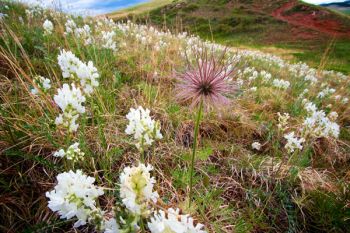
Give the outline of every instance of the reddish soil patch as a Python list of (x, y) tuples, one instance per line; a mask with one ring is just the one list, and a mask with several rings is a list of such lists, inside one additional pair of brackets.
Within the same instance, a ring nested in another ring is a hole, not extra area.
[[(327, 17), (330, 13), (325, 10), (313, 10), (309, 11), (308, 6), (304, 6), (305, 11), (299, 12), (293, 12), (286, 14), (287, 11), (290, 10), (299, 3), (296, 1), (292, 1), (285, 4), (281, 7), (275, 10), (272, 14), (274, 18), (287, 22), (292, 25), (306, 28), (321, 32), (326, 34), (330, 36), (342, 37), (346, 37), (350, 38), (350, 27), (346, 27), (338, 20)], [(301, 37), (313, 37), (313, 35), (307, 35), (304, 33)]]

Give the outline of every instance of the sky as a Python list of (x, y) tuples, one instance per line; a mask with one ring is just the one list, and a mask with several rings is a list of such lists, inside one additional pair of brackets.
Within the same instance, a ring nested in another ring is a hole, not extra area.
[(105, 13), (122, 8), (128, 7), (134, 5), (149, 1), (147, 0), (19, 0), (22, 2), (33, 4), (39, 3), (41, 6), (55, 8), (61, 9), (66, 12), (73, 13), (81, 14), (96, 15)]
[[(19, 0), (27, 3), (38, 3), (42, 6), (54, 6), (59, 8), (66, 12), (74, 14), (95, 15), (101, 14), (113, 11), (118, 9), (128, 7), (140, 3), (149, 1), (147, 0)], [(344, 0), (303, 0), (306, 2), (316, 4), (335, 2), (344, 2)]]

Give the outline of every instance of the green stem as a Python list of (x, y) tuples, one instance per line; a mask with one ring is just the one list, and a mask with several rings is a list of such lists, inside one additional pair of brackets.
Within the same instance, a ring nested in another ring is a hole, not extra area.
[(142, 232), (143, 233), (145, 233), (145, 228), (142, 217), (141, 216), (140, 224)]
[(193, 180), (194, 166), (195, 157), (196, 153), (197, 145), (197, 140), (199, 128), (200, 122), (203, 106), (203, 101), (201, 101), (198, 109), (196, 121), (194, 131), (194, 138), (192, 155), (191, 162), (190, 179), (190, 183), (189, 202), (189, 208), (191, 207), (192, 197)]
[(144, 165), (145, 161), (145, 151), (143, 147), (142, 146), (142, 150), (140, 152), (140, 159), (141, 163), (143, 163)]

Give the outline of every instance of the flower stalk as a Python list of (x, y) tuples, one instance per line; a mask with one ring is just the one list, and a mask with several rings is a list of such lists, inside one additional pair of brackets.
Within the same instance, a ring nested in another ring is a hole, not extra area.
[(190, 175), (190, 183), (189, 202), (189, 209), (191, 206), (193, 191), (193, 180), (194, 166), (195, 158), (197, 147), (197, 141), (199, 129), (200, 121), (203, 109), (203, 100), (201, 100), (200, 103), (197, 114), (196, 119), (194, 131), (194, 138), (192, 154), (191, 162)]

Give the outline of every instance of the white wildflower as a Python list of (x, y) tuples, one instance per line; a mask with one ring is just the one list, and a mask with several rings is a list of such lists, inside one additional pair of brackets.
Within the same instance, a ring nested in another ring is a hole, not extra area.
[(35, 95), (38, 95), (39, 93), (39, 89), (38, 91), (37, 86), (42, 92), (47, 93), (47, 92), (51, 87), (51, 80), (41, 76), (35, 76), (33, 81), (37, 87), (34, 86), (32, 90), (31, 88), (31, 93)]
[(285, 89), (289, 88), (290, 84), (290, 83), (291, 82), (280, 79), (274, 79), (273, 82), (273, 86), (274, 86), (281, 89)]
[(129, 121), (129, 123), (125, 131), (125, 133), (129, 135), (133, 135), (136, 142), (136, 146), (139, 150), (143, 150), (145, 146), (149, 146), (157, 139), (162, 139), (162, 135), (160, 132), (160, 122), (153, 120), (150, 116), (150, 110), (146, 109), (145, 111), (140, 105), (137, 109), (131, 108), (129, 112), (126, 117)]
[(286, 134), (285, 133), (284, 138), (287, 139), (287, 145), (286, 143), (285, 147), (289, 153), (293, 153), (296, 149), (302, 150), (302, 143), (305, 142), (305, 139), (303, 138), (298, 139), (294, 134), (294, 132), (290, 132), (292, 133)]
[(331, 121), (335, 121), (338, 117), (338, 113), (333, 111), (334, 112), (330, 112), (328, 115), (328, 117)]
[(90, 45), (92, 42), (91, 30), (89, 25), (85, 25), (81, 28), (75, 28), (74, 33), (75, 37), (84, 41), (84, 45)]
[(112, 218), (108, 220), (104, 220), (104, 222), (102, 228), (104, 231), (104, 233), (117, 233), (121, 232), (115, 218)]
[(74, 217), (78, 218), (78, 222), (75, 222), (74, 227), (78, 227), (86, 224), (89, 219), (91, 214), (96, 208), (96, 199), (104, 193), (102, 189), (94, 186), (95, 178), (84, 175), (80, 169), (75, 172), (71, 171), (62, 173), (57, 176), (57, 184), (52, 191), (46, 193), (46, 197), (50, 198), (49, 199), (48, 206), (52, 211), (57, 211), (62, 219), (70, 219)]
[(313, 84), (317, 83), (318, 80), (316, 79), (318, 78), (313, 75), (309, 74), (310, 75), (306, 75), (304, 78), (305, 81), (310, 81), (312, 85)]
[(66, 28), (65, 34), (67, 35), (71, 33), (73, 33), (77, 26), (76, 25), (74, 21), (75, 20), (70, 19), (69, 18), (65, 24), (65, 28)]
[(70, 78), (78, 80), (84, 91), (88, 95), (92, 93), (95, 87), (100, 86), (98, 81), (99, 75), (97, 69), (90, 60), (87, 64), (81, 61), (70, 51), (62, 50), (58, 57), (58, 63), (62, 71), (62, 76), (65, 78)]
[(259, 142), (253, 142), (251, 146), (252, 146), (253, 149), (260, 151), (262, 146)]
[(305, 103), (305, 108), (308, 112), (308, 117), (304, 120), (303, 127), (304, 132), (308, 135), (309, 134), (316, 138), (321, 137), (331, 137), (338, 138), (340, 132), (340, 128), (338, 124), (334, 122), (331, 118), (335, 116), (334, 112), (330, 117), (330, 118), (326, 116), (325, 112), (321, 110), (317, 110), (317, 108), (313, 103), (309, 102)]
[(85, 153), (81, 151), (79, 147), (79, 143), (75, 143), (68, 147), (67, 151), (65, 151), (62, 149), (61, 149), (53, 154), (55, 155), (53, 156), (58, 157), (65, 157), (69, 160), (71, 160), (74, 162), (79, 161), (77, 160), (82, 160), (85, 154)]
[(335, 100), (340, 100), (342, 96), (341, 95), (337, 95), (335, 96), (334, 97)]
[(79, 65), (80, 65), (81, 61), (70, 51), (68, 51), (62, 50), (58, 56), (58, 63), (61, 69), (63, 78), (67, 78), (71, 77), (71, 75), (76, 73)]
[(49, 20), (47, 19), (46, 19), (43, 24), (43, 27), (45, 31), (45, 34), (48, 35), (52, 34), (54, 27), (53, 23)]
[(260, 74), (262, 78), (264, 83), (269, 82), (272, 76), (271, 74), (263, 70), (263, 71), (260, 72)]
[(255, 87), (252, 87), (248, 90), (252, 92), (256, 92), (257, 91), (257, 87), (253, 86)]
[(56, 119), (55, 123), (58, 125), (62, 125), (68, 128), (70, 132), (76, 131), (79, 125), (75, 123), (80, 114), (85, 113), (85, 108), (82, 104), (85, 102), (85, 98), (78, 87), (77, 89), (73, 83), (71, 87), (67, 84), (63, 84), (63, 87), (60, 89), (58, 89), (58, 94), (54, 96), (54, 101), (59, 107), (63, 113), (59, 115)]
[(135, 214), (140, 215), (147, 216), (151, 213), (148, 209), (148, 205), (150, 201), (157, 203), (158, 193), (153, 191), (153, 187), (156, 182), (155, 178), (150, 176), (150, 171), (154, 168), (150, 165), (146, 165), (140, 163), (136, 168), (136, 166), (130, 167), (125, 167), (123, 171), (120, 176), (120, 196), (124, 205), (125, 205), (128, 210)]
[(194, 219), (187, 215), (180, 215), (178, 209), (176, 210), (169, 208), (167, 213), (161, 210), (155, 213), (148, 223), (148, 226), (151, 232), (152, 233), (207, 233), (204, 229), (204, 225), (200, 224), (194, 224)]
[(58, 157), (63, 158), (66, 154), (66, 152), (62, 149), (59, 150), (55, 152), (54, 152), (53, 156), (56, 157)]
[(282, 132), (286, 130), (288, 127), (287, 128), (288, 121), (290, 117), (288, 113), (284, 113), (283, 115), (278, 112), (277, 114), (278, 116), (278, 125), (277, 125), (279, 130), (283, 131)]
[(317, 97), (319, 98), (323, 98), (329, 95), (334, 93), (335, 91), (335, 89), (327, 87), (325, 89), (318, 93)]
[(110, 49), (114, 51), (116, 50), (116, 42), (114, 40), (115, 35), (116, 35), (114, 31), (106, 32), (108, 31), (103, 31), (101, 32), (102, 38), (102, 47), (105, 48)]
[(315, 104), (311, 102), (305, 101), (304, 107), (307, 112), (309, 113), (313, 113), (317, 111), (317, 108)]
[(97, 68), (93, 65), (92, 61), (90, 61), (86, 64), (81, 62), (78, 67), (76, 74), (80, 81), (81, 86), (82, 86), (85, 93), (90, 94), (93, 92), (94, 88), (99, 86), (99, 82), (98, 81), (99, 75), (97, 71)]
[(299, 99), (303, 98), (309, 91), (308, 89), (304, 89), (302, 93), (298, 96)]

